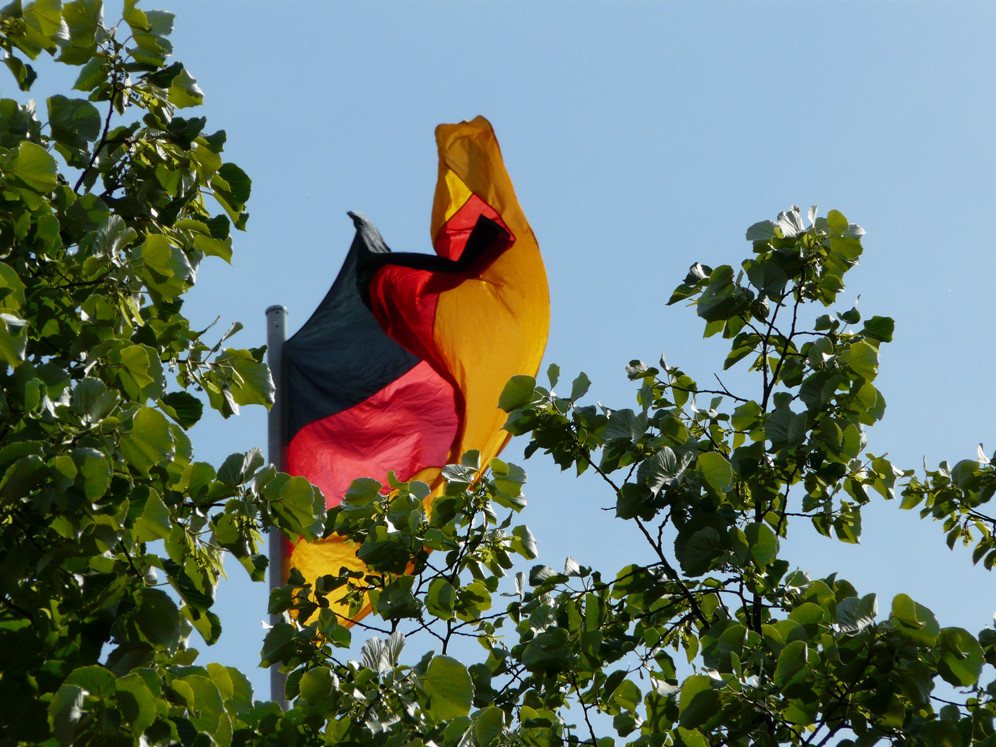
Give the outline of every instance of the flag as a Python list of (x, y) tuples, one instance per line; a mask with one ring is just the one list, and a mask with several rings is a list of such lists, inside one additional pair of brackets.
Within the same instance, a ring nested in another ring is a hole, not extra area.
[[(402, 481), (421, 480), (438, 490), (442, 466), (457, 462), (465, 451), (479, 449), (483, 465), (502, 450), (509, 437), (502, 429), (505, 415), (496, 405), (504, 385), (514, 374), (536, 375), (548, 337), (549, 299), (545, 272), (535, 237), (519, 206), (489, 121), (479, 116), (472, 121), (438, 127), (439, 172), (430, 225), (434, 254), (392, 252), (372, 223), (359, 213), (350, 213), (357, 232), (338, 277), (313, 315), (284, 346), (283, 391), (287, 421), (286, 469), (289, 473), (306, 477), (323, 491), (329, 508), (338, 505), (353, 479), (370, 476), (384, 483), (390, 470)], [(341, 567), (364, 571), (353, 545), (335, 536), (314, 543), (298, 542), (288, 562), (310, 582), (325, 574), (338, 574)]]

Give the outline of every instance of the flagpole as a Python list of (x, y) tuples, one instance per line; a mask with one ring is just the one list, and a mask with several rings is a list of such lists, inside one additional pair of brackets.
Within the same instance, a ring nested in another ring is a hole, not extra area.
[[(286, 327), (287, 308), (281, 305), (274, 305), (266, 309), (267, 329), (267, 361), (273, 378), (275, 390), (275, 401), (268, 414), (268, 460), (280, 471), (285, 471), (284, 449), (285, 419), (283, 411), (283, 397), (282, 381), (283, 377), (282, 352), (286, 336)], [(271, 592), (284, 584), (286, 575), (283, 535), (277, 530), (272, 528), (269, 535), (269, 587)], [(286, 709), (285, 690), (286, 677), (277, 664), (270, 666), (271, 699)], [(275, 625), (282, 620), (280, 615), (270, 615), (270, 624)]]

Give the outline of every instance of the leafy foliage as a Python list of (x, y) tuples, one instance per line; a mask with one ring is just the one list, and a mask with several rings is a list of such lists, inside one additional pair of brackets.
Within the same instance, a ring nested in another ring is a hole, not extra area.
[(256, 451), (231, 456), (219, 470), (194, 459), (187, 431), (201, 419), (204, 400), (227, 417), (244, 405), (272, 401), (273, 387), (261, 351), (223, 348), (239, 324), (211, 342), (208, 331), (191, 330), (181, 302), (205, 256), (232, 257), (231, 227), (244, 228), (250, 181), (238, 167), (223, 160), (224, 132), (207, 133), (204, 118), (179, 116), (177, 111), (201, 103), (202, 93), (181, 63), (167, 63), (172, 14), (124, 5), (124, 19), (115, 28), (104, 25), (100, 0), (40, 1), (23, 5), (17, 1), (0, 11), (0, 47), (21, 91), (29, 91), (37, 76), (32, 62), (41, 55), (79, 69), (73, 96), (53, 95), (45, 102), (43, 121), (32, 100), (0, 99), (0, 480), (0, 724), (9, 743), (110, 743), (190, 741), (198, 731), (226, 744), (239, 722), (234, 714), (253, 705), (248, 682), (240, 672), (216, 665), (194, 666), (193, 631), (212, 644), (221, 630), (212, 606), (225, 552), (233, 553), (254, 579), (262, 579), (267, 563), (260, 551), (261, 532), (272, 525), (309, 537), (322, 527), (323, 499), (307, 483), (291, 492)]
[[(491, 474), (480, 474), (474, 456), (449, 470), (447, 497), (425, 512), (426, 486), (359, 481), (326, 526), (353, 540), (375, 573), (327, 576), (317, 590), (293, 584), (273, 595), (271, 610), (297, 609), (304, 628), (273, 629), (293, 667), (289, 690), (328, 742), (553, 745), (566, 743), (658, 745), (993, 744), (994, 633), (941, 627), (931, 611), (902, 594), (881, 612), (876, 598), (835, 575), (815, 580), (782, 559), (779, 546), (792, 527), (855, 543), (861, 535), (861, 507), (900, 492), (906, 509), (925, 502), (924, 513), (943, 521), (949, 540), (975, 543), (977, 561), (992, 553), (992, 519), (980, 512), (993, 493), (993, 469), (984, 456), (919, 477), (865, 451), (865, 429), (884, 417), (885, 400), (875, 386), (880, 347), (892, 339), (893, 320), (879, 316), (863, 319), (856, 308), (833, 312), (847, 271), (859, 261), (863, 231), (835, 210), (823, 217), (793, 209), (747, 230), (754, 251), (740, 269), (695, 265), (670, 300), (689, 303), (705, 323), (705, 336), (726, 338), (731, 348), (724, 368), (740, 365), (757, 385), (754, 395), (702, 387), (664, 359), (656, 368), (634, 360), (626, 370), (637, 390), (635, 409), (584, 405), (590, 381), (582, 373), (571, 384), (569, 397), (556, 394), (560, 371), (551, 365), (548, 388), (525, 376), (511, 380), (501, 399), (511, 433), (530, 437), (527, 454), (543, 451), (564, 469), (596, 472), (614, 497), (616, 517), (652, 550), (655, 560), (606, 574), (568, 561), (562, 573), (543, 565), (516, 575), (512, 600), (496, 615), (491, 602), (513, 554), (534, 555), (527, 528), (496, 520), (495, 504), (514, 511), (522, 506), (518, 492), (501, 489), (508, 465), (492, 464)], [(367, 642), (362, 665), (340, 662), (335, 652), (350, 639), (322, 592), (342, 584), (372, 594), (390, 643)], [(426, 632), (437, 638), (437, 651), (408, 666), (392, 653), (413, 634)], [(448, 657), (452, 639), (475, 635), (485, 655), (467, 669)], [(318, 695), (303, 694), (313, 675), (328, 683)], [(450, 688), (437, 687), (431, 675), (445, 671)]]
[[(559, 372), (552, 369), (549, 390), (538, 386), (527, 404), (521, 395), (510, 413), (508, 430), (532, 436), (528, 451), (544, 450), (564, 469), (595, 470), (616, 497), (616, 516), (634, 524), (659, 559), (651, 565), (626, 567), (606, 583), (596, 573), (584, 588), (555, 587), (553, 606), (561, 616), (584, 603), (586, 625), (566, 626), (565, 661), (553, 689), (576, 689), (582, 711), (611, 713), (618, 734), (638, 744), (871, 744), (884, 740), (899, 744), (993, 744), (994, 685), (982, 670), (994, 661), (991, 628), (975, 636), (959, 628), (941, 628), (930, 611), (902, 594), (894, 599), (888, 615), (879, 615), (875, 594), (861, 596), (852, 584), (835, 576), (814, 580), (779, 557), (779, 541), (801, 522), (849, 544), (861, 534), (861, 509), (876, 495), (891, 500), (900, 489), (904, 509), (926, 502), (922, 514), (943, 521), (949, 542), (975, 543), (975, 559), (991, 564), (993, 519), (979, 511), (994, 493), (993, 468), (985, 456), (927, 473), (923, 480), (865, 451), (864, 429), (882, 418), (886, 402), (875, 386), (881, 345), (892, 340), (893, 321), (883, 316), (863, 320), (857, 309), (817, 314), (809, 325), (803, 322), (806, 303), (832, 308), (843, 286), (843, 275), (859, 261), (863, 231), (834, 210), (824, 218), (794, 209), (747, 229), (754, 253), (740, 268), (694, 265), (669, 302), (687, 301), (705, 323), (705, 337), (720, 335), (731, 342), (724, 370), (740, 364), (759, 379), (756, 395), (702, 387), (662, 358), (659, 369), (634, 360), (626, 373), (638, 387), (637, 410), (580, 405), (588, 380), (579, 376), (568, 399), (553, 394)], [(601, 620), (588, 620), (592, 592), (607, 589)], [(934, 695), (937, 680), (962, 691), (958, 703)], [(624, 664), (611, 676), (605, 669), (616, 660)], [(597, 646), (582, 633), (597, 630)], [(651, 684), (640, 689), (632, 676)], [(625, 705), (617, 692), (625, 684)]]
[[(962, 541), (988, 569), (996, 562), (996, 521), (984, 511), (996, 490), (993, 465), (985, 454), (918, 475), (866, 452), (865, 430), (884, 415), (885, 401), (875, 385), (881, 346), (892, 340), (892, 319), (832, 309), (862, 251), (862, 231), (834, 210), (825, 217), (793, 209), (747, 229), (753, 252), (740, 268), (693, 266), (670, 300), (694, 306), (706, 333), (730, 343), (723, 369), (744, 368), (747, 391), (702, 387), (674, 365), (631, 362), (626, 371), (637, 390), (635, 408), (584, 404), (590, 383), (583, 373), (559, 396), (559, 368), (550, 366), (547, 386), (516, 376), (500, 398), (510, 432), (530, 438), (528, 453), (546, 453), (562, 468), (599, 475), (614, 505), (622, 536), (647, 543), (655, 560), (602, 573), (568, 559), (562, 571), (541, 564), (517, 573), (515, 560), (537, 558), (535, 538), (515, 517), (525, 508), (523, 469), (471, 453), (444, 470), (445, 491), (427, 506), (428, 485), (357, 479), (340, 507), (326, 513), (319, 491), (266, 465), (258, 450), (232, 455), (218, 468), (194, 460), (189, 436), (207, 406), (227, 417), (274, 395), (261, 351), (224, 348), (238, 324), (216, 339), (189, 327), (181, 306), (204, 257), (232, 258), (231, 228), (244, 229), (251, 181), (223, 158), (224, 132), (207, 133), (205, 119), (177, 115), (204, 99), (194, 77), (171, 56), (172, 15), (126, 2), (120, 24), (106, 26), (99, 0), (38, 0), (0, 10), (0, 49), (20, 91), (31, 91), (40, 56), (78, 69), (73, 95), (49, 96), (41, 120), (32, 100), (0, 99), (0, 721), (4, 744), (166, 744), (561, 745), (658, 745), (995, 744), (992, 667), (996, 662), (996, 633), (942, 627), (931, 611), (902, 594), (880, 611), (877, 599), (835, 575), (817, 580), (789, 566), (779, 549), (790, 528), (857, 542), (863, 505), (900, 494), (903, 507), (940, 522), (949, 545)], [(243, 673), (216, 664), (198, 665), (192, 635), (213, 643), (222, 630), (211, 605), (227, 551), (258, 581), (265, 573), (260, 534), (273, 526), (293, 538), (338, 535), (354, 543), (369, 572), (338, 571), (309, 586), (299, 575), (270, 595), (270, 612), (284, 616), (267, 634), (260, 660), (286, 670), (289, 705), (256, 701)], [(369, 600), (376, 617), (351, 625), (329, 595), (343, 591), (354, 612)], [(428, 640), (425, 655), (405, 652)]]

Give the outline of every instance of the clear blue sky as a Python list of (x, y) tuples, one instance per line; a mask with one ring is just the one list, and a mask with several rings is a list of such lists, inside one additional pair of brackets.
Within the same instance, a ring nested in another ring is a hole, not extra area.
[[(738, 264), (749, 252), (743, 230), (793, 204), (840, 210), (867, 230), (863, 263), (851, 275), (842, 310), (860, 293), (860, 311), (896, 317), (896, 342), (884, 348), (879, 386), (888, 401), (886, 421), (870, 433), (870, 450), (909, 466), (974, 456), (977, 442), (996, 450), (993, 328), (994, 96), (996, 5), (977, 3), (739, 2), (266, 3), (173, 1), (176, 53), (203, 87), (209, 126), (228, 130), (227, 154), (254, 179), (248, 232), (237, 237), (232, 268), (215, 259), (205, 264), (187, 311), (197, 323), (242, 321), (241, 346), (264, 344), (264, 308), (277, 303), (289, 306), (291, 332), (305, 320), (330, 285), (353, 235), (347, 209), (368, 214), (394, 249), (429, 251), (428, 222), (436, 171), (434, 125), (485, 114), (495, 128), (522, 205), (540, 241), (550, 280), (552, 324), (546, 362), (559, 362), (567, 379), (581, 369), (591, 375), (593, 398), (618, 408), (633, 405), (622, 366), (633, 357), (655, 362), (661, 353), (704, 383), (722, 366), (723, 342), (701, 339), (702, 326), (692, 310), (664, 304), (693, 261)], [(882, 608), (902, 590), (933, 609), (942, 623), (977, 630), (993, 621), (993, 576), (971, 566), (966, 552), (948, 552), (940, 528), (881, 500), (865, 511), (865, 535), (858, 549), (823, 539), (801, 524), (788, 551), (792, 562), (818, 576), (838, 569), (864, 593), (878, 591)], [(559, 568), (567, 554), (609, 572), (642, 555), (627, 526), (598, 509), (615, 501), (594, 479), (574, 480), (537, 456), (527, 462), (529, 506), (523, 517), (538, 537), (542, 562)], [(205, 657), (251, 669), (256, 664), (267, 593), (235, 567), (218, 600), (225, 633)], [(227, 422), (210, 418), (193, 431), (198, 458), (218, 463), (230, 452), (265, 444), (265, 414), (259, 409)], [(265, 672), (254, 677), (259, 696), (267, 695)], [(514, 462), (523, 445), (514, 442), (504, 454)]]

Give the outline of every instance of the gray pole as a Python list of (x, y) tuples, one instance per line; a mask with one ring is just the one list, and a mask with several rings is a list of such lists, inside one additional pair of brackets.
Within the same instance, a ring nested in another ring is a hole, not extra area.
[[(283, 394), (282, 383), (283, 375), (282, 354), (286, 333), (285, 327), (287, 310), (285, 306), (275, 305), (266, 309), (267, 329), (267, 359), (275, 386), (275, 401), (268, 414), (268, 460), (280, 471), (285, 471), (284, 448), (285, 423), (283, 409)], [(271, 591), (284, 584), (286, 573), (284, 561), (283, 536), (278, 530), (271, 529), (269, 539), (269, 587)], [(270, 667), (271, 699), (286, 709), (285, 694), (285, 676), (275, 664)], [(278, 615), (271, 615), (270, 623), (275, 626), (282, 618)]]

